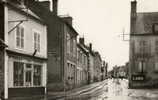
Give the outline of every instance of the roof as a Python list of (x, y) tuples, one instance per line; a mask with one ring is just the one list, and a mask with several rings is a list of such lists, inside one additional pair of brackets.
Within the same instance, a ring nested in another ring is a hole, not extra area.
[(98, 51), (93, 53), (95, 54), (95, 57), (99, 57), (100, 61), (102, 61), (101, 56)]
[(4, 2), (9, 5), (11, 5), (9, 6), (16, 10), (34, 19), (39, 21), (40, 23), (45, 24), (45, 22), (37, 15), (28, 8), (27, 7), (25, 8), (20, 8), (18, 4), (17, 5), (10, 1), (6, 1), (8, 2)]
[(81, 49), (81, 51), (82, 49), (84, 53), (85, 51), (86, 55), (89, 51), (86, 47), (85, 49), (85, 46), (79, 43), (77, 43), (77, 47)]
[(154, 32), (152, 32), (153, 30), (152, 31), (153, 24), (158, 23), (158, 12), (140, 12), (142, 13), (137, 13), (136, 26), (136, 34), (143, 34), (150, 33), (150, 34)]
[(35, 13), (39, 16), (40, 16), (45, 20), (47, 21), (45, 22), (49, 22), (50, 18), (49, 20), (50, 17), (52, 21), (54, 17), (55, 18), (59, 20), (61, 22), (67, 25), (75, 34), (76, 35), (78, 35), (77, 31), (70, 25), (68, 24), (70, 23), (65, 22), (63, 19), (58, 16), (57, 16), (49, 10), (41, 5), (40, 2), (32, 0), (28, 0), (29, 4), (28, 2), (28, 7)]

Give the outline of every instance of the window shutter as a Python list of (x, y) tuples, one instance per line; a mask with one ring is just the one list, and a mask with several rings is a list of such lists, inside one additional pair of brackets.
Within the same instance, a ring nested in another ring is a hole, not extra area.
[(38, 42), (37, 40), (38, 44), (38, 51), (40, 51), (40, 34), (38, 34)]
[(24, 27), (21, 27), (21, 48), (24, 48)]
[(16, 46), (19, 47), (20, 47), (20, 27), (18, 26), (16, 30)]

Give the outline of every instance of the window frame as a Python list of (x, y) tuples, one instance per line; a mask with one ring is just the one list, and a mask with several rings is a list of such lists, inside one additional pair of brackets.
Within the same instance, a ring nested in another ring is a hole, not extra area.
[[(39, 53), (41, 52), (41, 32), (35, 29), (33, 29), (33, 50), (37, 50), (38, 54)], [(35, 42), (35, 34), (37, 34), (37, 40)]]
[[(43, 64), (39, 63), (34, 63), (36, 62), (32, 63), (31, 63), (23, 61), (14, 60), (13, 63), (13, 82), (12, 80), (13, 84), (12, 88), (16, 88), (29, 87), (42, 87), (43, 81), (42, 82), (43, 77), (42, 79), (43, 75)], [(15, 68), (14, 64), (15, 62), (19, 63), (23, 63), (23, 85), (19, 86), (14, 85), (14, 79), (15, 81), (14, 76), (14, 66)], [(40, 84), (39, 85), (35, 85), (34, 82), (34, 70), (35, 72), (34, 67), (36, 65), (40, 66)], [(26, 82), (26, 72), (29, 72), (27, 71), (31, 71), (31, 81), (30, 85), (27, 85)], [(32, 66), (30, 68), (26, 68), (27, 64), (30, 64)]]
[[(16, 49), (20, 49), (21, 50), (25, 48), (25, 26), (23, 25), (18, 25), (15, 31), (15, 45)], [(20, 32), (19, 35), (20, 33), (19, 38), (19, 42), (20, 42), (18, 47), (17, 45), (17, 37), (18, 39), (17, 33), (19, 27), (20, 29), (23, 28), (23, 38), (20, 36), (22, 36)], [(23, 47), (22, 44), (22, 38), (23, 40)]]
[(158, 29), (157, 30), (156, 32), (156, 26), (158, 28), (158, 23), (154, 23), (152, 27), (152, 29), (154, 34), (158, 34)]

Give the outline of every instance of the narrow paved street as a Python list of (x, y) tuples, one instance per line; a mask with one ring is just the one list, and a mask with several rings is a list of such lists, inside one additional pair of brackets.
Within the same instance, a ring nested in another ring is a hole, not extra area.
[(65, 93), (64, 92), (60, 93), (48, 93), (48, 95), (43, 98), (39, 97), (39, 98), (34, 97), (30, 97), (30, 99), (26, 98), (28, 99), (10, 99), (13, 100), (158, 100), (158, 89), (128, 89), (128, 80), (124, 79), (123, 80), (119, 79), (109, 79), (102, 82), (99, 82), (92, 84), (76, 89), (69, 91)]
[[(158, 90), (156, 89), (138, 89), (128, 89), (128, 81), (124, 79), (123, 80), (119, 79), (110, 79), (108, 80), (103, 82), (102, 85), (100, 82), (100, 85), (93, 88), (88, 87), (84, 89), (77, 92), (73, 92), (69, 94), (68, 93), (66, 97), (63, 97), (59, 98), (55, 100), (158, 100)], [(50, 98), (49, 100), (54, 100)], [(94, 84), (93, 85), (94, 87)]]

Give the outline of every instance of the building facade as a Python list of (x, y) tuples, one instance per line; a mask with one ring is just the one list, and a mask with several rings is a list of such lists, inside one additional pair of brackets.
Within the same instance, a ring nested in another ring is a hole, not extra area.
[(72, 19), (69, 15), (69, 17), (65, 17), (61, 18), (65, 20), (64, 21), (68, 24), (64, 24), (64, 33), (66, 37), (67, 38), (64, 38), (66, 44), (65, 45), (66, 47), (65, 48), (66, 50), (64, 51), (66, 55), (65, 56), (66, 65), (64, 66), (66, 69), (65, 73), (66, 75), (65, 79), (66, 83), (66, 87), (69, 89), (71, 89), (75, 88), (76, 83), (76, 79), (75, 75), (76, 77), (77, 61), (77, 37), (78, 33), (72, 29)]
[(1, 94), (4, 99), (6, 99), (14, 97), (20, 97), (38, 95), (43, 95), (46, 93), (47, 71), (47, 33), (46, 28), (47, 28), (44, 22), (33, 12), (25, 6), (24, 1), (19, 1), (5, 0), (4, 2), (0, 2), (0, 6), (1, 19), (3, 23), (0, 23), (1, 25), (2, 30), (1, 38), (7, 46), (5, 49), (1, 50), (2, 54), (0, 61), (1, 66), (1, 70), (0, 72), (4, 75), (1, 75), (2, 81), (3, 82), (4, 81), (3, 87), (0, 88)]
[(94, 56), (95, 56), (93, 51), (92, 48), (92, 44), (90, 43), (88, 47), (87, 45), (88, 51), (89, 49), (88, 58), (88, 84), (95, 82), (94, 81)]
[(79, 42), (77, 46), (77, 70), (76, 74), (77, 72), (76, 77), (77, 80), (76, 80), (78, 88), (79, 87), (85, 85), (88, 83), (88, 49), (85, 47), (84, 38), (79, 38)]
[(158, 29), (158, 12), (143, 12), (141, 13), (137, 12), (137, 3), (136, 1), (132, 1), (131, 4), (131, 24), (130, 43), (130, 50), (129, 75), (129, 87), (133, 88), (138, 87), (157, 87), (158, 81), (157, 71), (158, 65), (157, 67), (158, 57), (157, 53), (158, 51), (157, 47), (158, 45), (158, 33), (157, 35)]
[(58, 17), (56, 9), (57, 11), (58, 0), (51, 0), (53, 1), (53, 5), (52, 6), (54, 10), (52, 12), (50, 9), (50, 3), (49, 1), (43, 2), (38, 2), (40, 1), (35, 2), (34, 0), (30, 0), (31, 3), (29, 5), (30, 8), (38, 15), (42, 17), (42, 19), (46, 22), (48, 29), (47, 27), (48, 36), (47, 34), (48, 48), (48, 86), (47, 84), (48, 91), (61, 91), (71, 89), (75, 87), (75, 80), (77, 60), (77, 37), (78, 33), (75, 30), (72, 25), (72, 17), (68, 16), (59, 16)]
[(104, 60), (102, 63), (101, 72), (101, 80), (104, 80), (108, 78), (108, 62), (107, 64)]
[(100, 52), (94, 52), (94, 56), (95, 54), (94, 59), (94, 81), (96, 82), (101, 81), (101, 73), (102, 61), (101, 57), (99, 53)]

